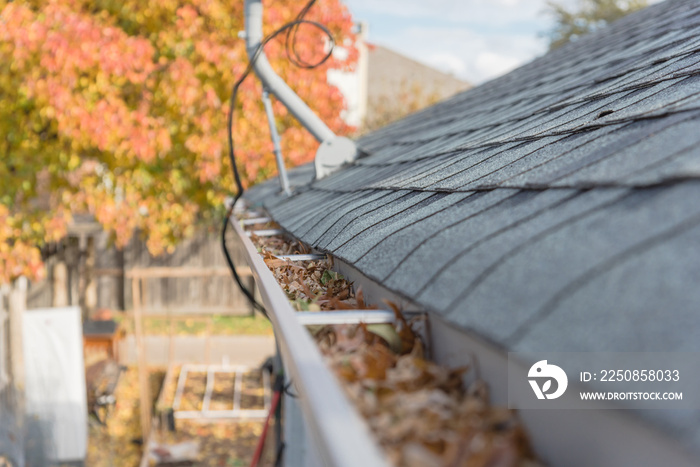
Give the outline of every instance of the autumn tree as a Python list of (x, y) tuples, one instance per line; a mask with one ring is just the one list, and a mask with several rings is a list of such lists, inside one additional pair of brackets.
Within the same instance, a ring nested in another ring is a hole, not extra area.
[(549, 46), (551, 51), (588, 33), (596, 30), (632, 12), (647, 7), (647, 0), (579, 0), (577, 9), (570, 9), (562, 3), (549, 0), (547, 4), (548, 11), (554, 17), (555, 27), (547, 34), (550, 42)]
[[(243, 1), (205, 0), (157, 0), (146, 2), (134, 0), (48, 0), (0, 2), (0, 283), (23, 274), (35, 277), (41, 273), (40, 245), (64, 237), (72, 213), (90, 213), (113, 235), (118, 247), (126, 244), (136, 229), (142, 232), (152, 253), (161, 252), (192, 231), (194, 222), (221, 215), (222, 205), (233, 184), (226, 154), (226, 125), (230, 87), (248, 64), (244, 43), (237, 33), (243, 29)], [(339, 0), (319, 0), (306, 17), (326, 25), (347, 52), (312, 71), (294, 68), (285, 57), (283, 40), (271, 41), (265, 48), (274, 68), (335, 132), (351, 131), (339, 117), (345, 103), (340, 91), (326, 81), (327, 70), (352, 67), (357, 58), (350, 15)], [(240, 89), (234, 128), (240, 168), (248, 185), (272, 175), (276, 170), (258, 82), (250, 77)], [(312, 160), (317, 144), (277, 101), (274, 106), (287, 164), (294, 165)], [(274, 0), (265, 3), (266, 34), (295, 18), (302, 5), (292, 0)], [(326, 46), (317, 29), (300, 27), (296, 48), (303, 54)]]

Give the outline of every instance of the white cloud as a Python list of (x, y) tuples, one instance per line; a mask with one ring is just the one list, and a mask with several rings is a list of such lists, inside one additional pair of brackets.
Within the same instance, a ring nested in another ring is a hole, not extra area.
[(523, 61), (516, 57), (503, 55), (492, 52), (484, 52), (477, 55), (475, 62), (475, 66), (478, 72), (486, 79), (492, 78), (503, 74), (515, 68)]
[(508, 71), (532, 59), (546, 50), (546, 41), (537, 35), (548, 28), (549, 18), (544, 14), (545, 0), (345, 0), (356, 20), (369, 20), (370, 32), (369, 40), (388, 47), (410, 57), (476, 84)]
[(425, 60), (432, 66), (456, 76), (463, 76), (468, 73), (466, 64), (464, 59), (452, 53), (446, 52), (442, 52), (429, 57)]
[[(347, 4), (355, 19), (369, 21), (369, 40), (388, 47), (412, 58), (458, 76), (476, 84), (495, 77), (531, 60), (547, 50), (547, 42), (540, 35), (551, 28), (553, 19), (547, 12), (546, 0), (342, 0)], [(574, 7), (578, 4), (578, 0), (560, 0)], [(651, 0), (651, 4), (661, 0)]]
[(453, 22), (462, 22), (483, 23), (493, 25), (506, 25), (513, 22), (532, 21), (540, 21), (546, 0), (398, 0), (344, 0), (352, 11), (362, 12), (369, 15), (378, 14), (410, 18), (441, 20)]
[(453, 74), (474, 84), (490, 79), (525, 63), (546, 50), (546, 43), (535, 35), (482, 34), (466, 28), (412, 27), (402, 30), (377, 42), (410, 57), (439, 69)]

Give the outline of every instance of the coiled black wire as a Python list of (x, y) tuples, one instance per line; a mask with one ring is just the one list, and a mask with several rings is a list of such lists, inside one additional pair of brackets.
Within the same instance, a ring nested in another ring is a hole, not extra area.
[[(300, 11), (295, 20), (285, 24), (264, 38), (258, 46), (250, 58), (246, 68), (233, 86), (229, 103), (227, 128), (228, 146), (228, 154), (233, 173), (237, 191), (224, 219), (221, 235), (221, 245), (228, 266), (236, 283), (241, 291), (256, 309), (269, 318), (265, 309), (255, 298), (252, 292), (246, 288), (237, 272), (226, 243), (226, 235), (229, 223), (236, 204), (243, 195), (244, 189), (236, 162), (233, 132), (234, 114), (234, 109), (239, 88), (252, 71), (255, 62), (262, 52), (265, 45), (280, 34), (286, 31), (285, 46), (286, 55), (292, 64), (304, 69), (313, 69), (325, 63), (331, 56), (335, 45), (335, 41), (331, 32), (326, 26), (318, 22), (304, 19), (306, 15), (317, 0), (310, 0)], [(299, 29), (302, 24), (307, 24), (319, 29), (326, 35), (329, 41), (328, 52), (317, 62), (308, 62), (301, 57), (296, 49), (296, 36)]]

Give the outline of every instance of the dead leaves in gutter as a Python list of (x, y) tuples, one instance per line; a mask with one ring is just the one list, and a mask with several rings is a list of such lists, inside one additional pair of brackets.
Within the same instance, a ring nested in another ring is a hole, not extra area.
[(295, 254), (307, 254), (310, 250), (300, 243), (285, 243), (282, 237), (259, 237), (251, 236), (252, 240), (257, 246), (266, 264), (287, 295), (294, 308), (298, 311), (322, 311), (344, 309), (360, 309), (369, 308), (365, 305), (360, 289), (355, 295), (351, 283), (338, 273), (329, 269), (330, 263), (328, 259), (313, 261), (292, 261), (278, 258), (277, 256)]
[(515, 413), (507, 409), (491, 406), (484, 385), (476, 383), (470, 388), (465, 388), (463, 381), (468, 368), (449, 369), (426, 360), (421, 340), (414, 336), (412, 348), (408, 352), (398, 354), (389, 349), (389, 344), (363, 324), (326, 327), (315, 336), (320, 349), (335, 372), (343, 381), (346, 392), (366, 419), (393, 464), (403, 466), (453, 466), (476, 467), (537, 466), (526, 435)]
[[(448, 369), (426, 359), (422, 342), (394, 304), (389, 303), (396, 315), (395, 325), (334, 325), (316, 329), (315, 338), (324, 357), (342, 382), (346, 392), (367, 421), (392, 464), (407, 467), (430, 466), (463, 467), (538, 467), (524, 430), (515, 413), (507, 409), (490, 405), (485, 387), (481, 382), (465, 388), (464, 377), (469, 368)], [(282, 237), (252, 237), (273, 274), (297, 311), (357, 309), (368, 308), (359, 289), (355, 294), (351, 283), (331, 269), (330, 260), (295, 262), (278, 259), (275, 255), (308, 253), (309, 249), (300, 243), (288, 242)]]

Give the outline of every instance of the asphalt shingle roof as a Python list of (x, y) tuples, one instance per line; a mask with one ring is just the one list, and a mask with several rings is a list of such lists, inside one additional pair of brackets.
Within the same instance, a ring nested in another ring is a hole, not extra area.
[[(667, 0), (624, 18), (608, 28), (567, 45), (505, 75), (357, 140), (358, 146), (367, 155), (333, 175), (312, 183), (313, 169), (308, 166), (292, 171), (292, 183), (299, 187), (291, 198), (280, 197), (275, 180), (254, 188), (246, 196), (253, 202), (262, 203), (283, 227), (307, 243), (351, 263), (369, 277), (464, 329), (471, 329), (505, 349), (531, 351), (700, 351), (700, 104), (700, 1)], [(648, 411), (643, 414), (700, 452), (700, 414)]]

